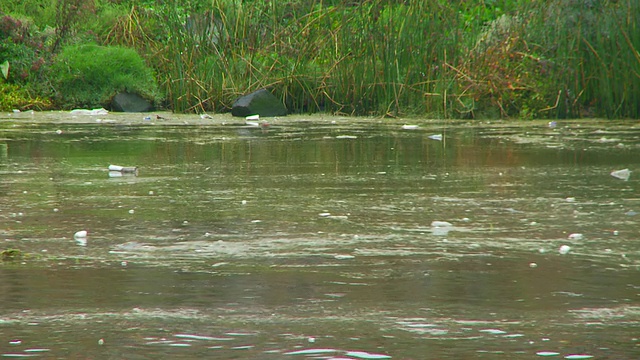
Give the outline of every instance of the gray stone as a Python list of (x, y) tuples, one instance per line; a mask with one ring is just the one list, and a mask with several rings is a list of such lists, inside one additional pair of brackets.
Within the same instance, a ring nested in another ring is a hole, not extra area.
[(153, 111), (154, 107), (152, 103), (137, 94), (133, 93), (122, 92), (115, 95), (111, 101), (111, 110), (118, 112), (146, 112)]
[(266, 89), (261, 89), (239, 98), (233, 104), (231, 112), (233, 116), (243, 117), (251, 115), (259, 115), (263, 117), (283, 116), (287, 115), (287, 109), (283, 103)]

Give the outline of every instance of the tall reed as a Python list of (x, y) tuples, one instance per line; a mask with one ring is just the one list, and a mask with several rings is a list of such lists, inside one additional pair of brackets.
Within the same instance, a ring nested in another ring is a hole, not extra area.
[(551, 5), (536, 9), (536, 21), (532, 22), (529, 31), (529, 40), (539, 44), (540, 53), (553, 64), (551, 80), (558, 92), (556, 115), (561, 117), (600, 116), (611, 118), (640, 117), (640, 109), (640, 34), (637, 27), (640, 22), (640, 2), (633, 0), (625, 0), (617, 2), (594, 1), (590, 2), (577, 2), (566, 0), (555, 0)]
[[(354, 2), (323, 0), (279, 2), (263, 0), (216, 0), (184, 2), (168, 0), (153, 12), (141, 13), (140, 26), (153, 26), (156, 37), (145, 37), (155, 45), (143, 49), (157, 69), (171, 109), (178, 112), (223, 111), (229, 109), (237, 96), (266, 87), (283, 100), (290, 111), (295, 113), (323, 111), (355, 115), (399, 116), (413, 114), (450, 117), (564, 117), (585, 116), (640, 117), (640, 32), (636, 30), (640, 15), (640, 2), (634, 0), (598, 1), (553, 0), (542, 3), (516, 0), (499, 2), (501, 6), (475, 5), (465, 1), (419, 0), (400, 1), (373, 0)], [(490, 35), (493, 40), (482, 43)]]

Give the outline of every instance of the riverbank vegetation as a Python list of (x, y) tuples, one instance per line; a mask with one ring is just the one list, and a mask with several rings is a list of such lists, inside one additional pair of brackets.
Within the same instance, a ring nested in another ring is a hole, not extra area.
[[(174, 112), (220, 112), (228, 110), (237, 96), (266, 87), (283, 101), (292, 113), (324, 112), (353, 115), (446, 117), (451, 118), (549, 118), (582, 117), (640, 118), (640, 32), (636, 31), (640, 18), (640, 2), (633, 0), (490, 0), (478, 1), (316, 0), (312, 1), (228, 0), (156, 1), (144, 0), (60, 0), (56, 1), (26, 0), (5, 5), (0, 23), (0, 63), (3, 69), (0, 84), (0, 108), (43, 109), (103, 105), (121, 89), (134, 90)], [(123, 61), (102, 61), (98, 68), (78, 70), (76, 65), (89, 62), (80, 50), (87, 45), (136, 51)], [(62, 74), (74, 76), (86, 86), (81, 93), (91, 93), (90, 100), (74, 101), (72, 79), (60, 80)], [(142, 61), (132, 69), (123, 65), (135, 62)], [(90, 88), (96, 83), (112, 85)]]

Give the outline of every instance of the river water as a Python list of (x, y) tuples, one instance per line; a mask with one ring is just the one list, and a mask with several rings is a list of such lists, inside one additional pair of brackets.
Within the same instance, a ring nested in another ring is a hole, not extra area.
[[(640, 359), (640, 214), (640, 140), (640, 124), (636, 121), (559, 121), (554, 128), (543, 122), (479, 122), (419, 120), (390, 120), (313, 116), (270, 119), (268, 126), (220, 115), (208, 120), (194, 115), (161, 114), (161, 119), (140, 114), (74, 115), (65, 112), (0, 114), (0, 331), (0, 356), (54, 359), (156, 359), (161, 358), (276, 359)], [(111, 164), (138, 168), (138, 174), (107, 171)], [(611, 176), (610, 172), (627, 168), (632, 171), (628, 181)], [(86, 237), (73, 237), (78, 231), (87, 231)]]

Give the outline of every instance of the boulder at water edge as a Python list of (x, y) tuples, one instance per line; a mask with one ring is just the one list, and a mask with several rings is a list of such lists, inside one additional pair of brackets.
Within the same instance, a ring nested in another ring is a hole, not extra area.
[(261, 89), (239, 98), (233, 104), (231, 112), (233, 116), (245, 117), (251, 115), (259, 115), (262, 117), (285, 116), (287, 114), (287, 110), (283, 103), (266, 89)]
[(154, 107), (152, 103), (137, 94), (133, 93), (122, 92), (115, 95), (111, 101), (111, 110), (119, 112), (146, 112), (153, 111)]

